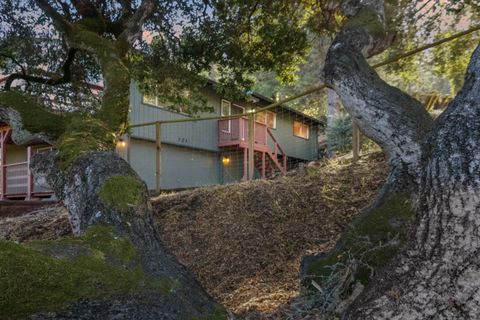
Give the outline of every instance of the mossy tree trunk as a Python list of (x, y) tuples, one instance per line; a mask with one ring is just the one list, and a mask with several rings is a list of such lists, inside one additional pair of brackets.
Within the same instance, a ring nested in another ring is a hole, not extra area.
[[(128, 123), (130, 76), (128, 57), (134, 42), (139, 36), (144, 20), (153, 13), (156, 1), (144, 0), (137, 10), (116, 34), (114, 38), (104, 36), (108, 25), (89, 1), (73, 1), (72, 3), (83, 18), (75, 22), (68, 21), (51, 7), (48, 1), (36, 0), (37, 5), (53, 20), (56, 27), (62, 34), (69, 48), (86, 51), (96, 58), (103, 74), (104, 87), (101, 107), (93, 114), (59, 115), (48, 112), (30, 98), (15, 91), (0, 93), (0, 121), (11, 126), (13, 132), (12, 140), (20, 145), (38, 141), (48, 142), (57, 147), (57, 151), (33, 156), (32, 169), (36, 179), (45, 179), (68, 209), (74, 234), (80, 237), (93, 225), (107, 225), (113, 227), (118, 238), (127, 238), (133, 243), (140, 260), (139, 265), (152, 284), (141, 284), (147, 287), (148, 294), (122, 296), (98, 301), (82, 301), (70, 308), (37, 318), (62, 319), (90, 315), (92, 319), (117, 317), (133, 319), (140, 315), (146, 319), (225, 319), (225, 313), (180, 263), (168, 253), (160, 239), (154, 223), (146, 186), (128, 164), (114, 152), (117, 137), (125, 132)], [(167, 293), (163, 285), (154, 285), (159, 282), (172, 284)], [(97, 317), (94, 310), (102, 310)]]
[[(480, 315), (480, 265), (479, 261), (480, 237), (480, 46), (473, 55), (467, 73), (464, 87), (444, 113), (434, 122), (418, 101), (383, 82), (365, 59), (389, 47), (391, 38), (385, 30), (382, 0), (348, 1), (349, 21), (333, 42), (326, 60), (324, 72), (325, 82), (338, 93), (344, 106), (359, 126), (363, 133), (380, 145), (386, 154), (392, 171), (376, 203), (359, 218), (331, 253), (307, 266), (311, 276), (323, 286), (324, 307), (328, 311), (338, 313), (345, 319), (478, 319)], [(413, 220), (408, 218), (411, 207), (414, 211)]]

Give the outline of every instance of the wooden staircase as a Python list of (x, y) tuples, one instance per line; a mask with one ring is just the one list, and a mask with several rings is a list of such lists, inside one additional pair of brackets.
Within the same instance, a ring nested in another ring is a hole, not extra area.
[(287, 156), (273, 135), (269, 128), (267, 131), (274, 144), (274, 148), (273, 149), (269, 147), (265, 148), (259, 148), (255, 150), (254, 155), (254, 159), (255, 167), (260, 173), (263, 178), (272, 178), (278, 173), (285, 175), (287, 171)]
[[(287, 164), (288, 156), (266, 124), (254, 122), (254, 146), (253, 150), (254, 156), (253, 167), (257, 169), (262, 178), (272, 177), (278, 174), (287, 174)], [(239, 118), (228, 120), (219, 120), (219, 148), (230, 147), (240, 148), (244, 154), (243, 172), (244, 171), (243, 179), (246, 180), (250, 179), (247, 174), (248, 162), (248, 155), (250, 151), (249, 140), (248, 119), (244, 118)]]

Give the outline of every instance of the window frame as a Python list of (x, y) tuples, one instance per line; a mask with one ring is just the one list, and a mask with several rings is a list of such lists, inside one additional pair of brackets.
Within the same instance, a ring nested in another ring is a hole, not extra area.
[[(268, 128), (277, 130), (277, 120), (276, 113), (271, 111), (265, 110), (265, 111), (260, 112), (265, 114), (265, 122), (258, 121), (256, 117), (255, 116), (255, 121), (262, 124), (266, 125)], [(267, 114), (269, 114), (273, 115), (273, 126), (270, 127), (268, 124), (267, 118)], [(259, 113), (255, 114), (258, 115)]]
[[(309, 125), (297, 120), (293, 120), (292, 125), (292, 130), (293, 136), (306, 140), (309, 140), (310, 138), (310, 127)], [(295, 122), (300, 124), (301, 126), (302, 127), (306, 127), (306, 137), (299, 135), (295, 134)]]
[(169, 109), (168, 108), (168, 107), (163, 106), (158, 103), (158, 98), (157, 96), (153, 97), (155, 98), (155, 104), (150, 103), (145, 101), (145, 94), (142, 94), (142, 99), (141, 103), (146, 106), (147, 106), (160, 109), (166, 112), (167, 112), (188, 117), (190, 118), (193, 117), (191, 114), (181, 111), (177, 111)]
[[(231, 101), (224, 99), (221, 100), (220, 110), (220, 114), (222, 117), (225, 116), (230, 116), (232, 111), (232, 105)], [(222, 132), (229, 133), (231, 132), (231, 121), (229, 120), (227, 120), (228, 128), (226, 129), (222, 129), (221, 128)], [(227, 103), (228, 105), (228, 113), (230, 114), (224, 114), (224, 103)]]

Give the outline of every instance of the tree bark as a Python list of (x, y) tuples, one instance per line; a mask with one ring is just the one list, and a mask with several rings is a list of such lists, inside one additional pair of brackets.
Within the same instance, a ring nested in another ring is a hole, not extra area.
[(434, 123), (420, 103), (403, 92), (386, 84), (367, 63), (366, 58), (386, 48), (389, 43), (388, 35), (384, 31), (382, 1), (353, 1), (349, 1), (351, 20), (333, 42), (327, 57), (324, 70), (326, 83), (338, 93), (345, 108), (352, 116), (364, 134), (379, 144), (385, 152), (391, 167), (391, 174), (377, 202), (362, 215), (359, 223), (366, 218), (388, 198), (399, 193), (407, 193), (413, 201), (416, 217), (406, 233), (406, 241), (386, 266), (376, 270), (373, 280), (367, 287), (340, 315), (344, 319), (478, 319), (480, 315), (480, 217), (480, 101), (480, 46), (473, 55), (467, 73), (464, 88), (447, 109)]
[[(57, 151), (35, 155), (30, 167), (36, 179), (46, 180), (69, 211), (71, 225), (75, 235), (80, 236), (93, 226), (105, 225), (114, 230), (114, 239), (127, 238), (135, 249), (134, 269), (140, 268), (146, 279), (138, 286), (144, 291), (112, 297), (108, 297), (99, 301), (84, 300), (75, 302), (65, 310), (43, 314), (31, 315), (37, 319), (226, 319), (226, 312), (210, 296), (189, 273), (167, 250), (161, 241), (154, 223), (146, 185), (126, 162), (113, 152), (117, 136), (125, 132), (128, 125), (130, 72), (128, 68), (128, 55), (146, 19), (151, 16), (156, 6), (156, 0), (143, 0), (139, 8), (126, 19), (122, 34), (117, 39), (105, 36), (106, 23), (91, 1), (73, 1), (74, 5), (83, 19), (76, 21), (69, 21), (55, 10), (48, 1), (34, 0), (37, 4), (52, 21), (65, 38), (70, 48), (91, 53), (97, 60), (102, 70), (105, 88), (101, 107), (93, 115), (58, 115), (49, 112), (28, 97), (13, 91), (0, 94), (0, 122), (7, 124), (12, 128), (12, 139), (15, 144), (24, 145), (36, 142), (47, 142), (56, 147)], [(168, 283), (168, 291), (163, 284)]]
[[(33, 157), (31, 168), (36, 179), (47, 182), (69, 211), (70, 221), (74, 234), (80, 236), (93, 225), (107, 225), (113, 227), (118, 237), (127, 237), (133, 244), (139, 257), (139, 264), (149, 279), (162, 281), (169, 278), (175, 283), (175, 289), (167, 294), (160, 289), (153, 288), (146, 294), (135, 296), (122, 296), (100, 301), (80, 301), (72, 305), (65, 311), (35, 315), (34, 319), (113, 319), (117, 317), (132, 319), (140, 317), (144, 319), (186, 319), (224, 314), (222, 310), (210, 296), (180, 263), (169, 253), (160, 239), (158, 232), (153, 221), (152, 210), (148, 197), (148, 191), (145, 184), (132, 169), (130, 165), (113, 152), (89, 152), (79, 157), (66, 169), (62, 167), (58, 158), (58, 150), (47, 153), (38, 154)], [(14, 143), (21, 145), (42, 141), (52, 141), (48, 134), (40, 133), (33, 134), (24, 128), (20, 113), (9, 106), (0, 104), (0, 122), (10, 125), (12, 129), (12, 139)], [(129, 183), (114, 185), (114, 193), (104, 195), (106, 186), (116, 181), (120, 177)], [(118, 205), (123, 199), (132, 195), (131, 200), (122, 207)]]
[(395, 263), (381, 273), (382, 284), (378, 283), (370, 288), (362, 298), (353, 305), (345, 318), (350, 319), (477, 319), (480, 315), (480, 264), (479, 256), (480, 246), (479, 232), (480, 228), (480, 178), (478, 174), (480, 167), (480, 47), (478, 47), (472, 57), (467, 73), (464, 88), (436, 122), (435, 127), (425, 140), (424, 155), (419, 176), (419, 187), (416, 193), (417, 201), (417, 227), (406, 248), (398, 256)]
[[(128, 318), (136, 318), (140, 315), (146, 319), (188, 319), (213, 314), (218, 306), (186, 269), (167, 250), (161, 240), (153, 220), (152, 209), (148, 199), (148, 192), (144, 183), (125, 161), (112, 152), (91, 152), (81, 157), (66, 171), (61, 170), (56, 163), (56, 152), (37, 154), (33, 160), (32, 169), (35, 176), (40, 179), (45, 178), (52, 187), (56, 195), (64, 204), (69, 212), (74, 235), (81, 235), (90, 227), (97, 224), (113, 226), (120, 236), (127, 236), (133, 243), (140, 257), (141, 265), (148, 276), (153, 279), (173, 279), (176, 283), (174, 292), (167, 294), (155, 290), (137, 300), (130, 297), (120, 297), (119, 300), (127, 304), (128, 308), (120, 309), (111, 301), (102, 302), (96, 301), (84, 301), (79, 305), (73, 305), (67, 315), (73, 310), (85, 314), (92, 310), (105, 308), (101, 317), (113, 318), (120, 313)], [(128, 209), (112, 208), (101, 197), (102, 189), (109, 179), (120, 176), (130, 177), (141, 185), (141, 197), (138, 202), (130, 205)], [(62, 318), (66, 313), (59, 313), (55, 318)], [(74, 313), (71, 318), (78, 319)]]

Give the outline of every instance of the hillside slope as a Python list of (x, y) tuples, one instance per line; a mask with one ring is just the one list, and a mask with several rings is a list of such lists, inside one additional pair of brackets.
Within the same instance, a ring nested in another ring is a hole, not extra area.
[[(288, 304), (298, 293), (298, 270), (302, 256), (319, 253), (331, 248), (347, 225), (372, 199), (385, 178), (387, 170), (382, 153), (372, 153), (364, 156), (353, 166), (350, 157), (345, 157), (292, 172), (287, 176), (271, 180), (263, 180), (222, 186), (208, 187), (174, 193), (164, 194), (152, 200), (160, 233), (168, 248), (190, 269), (205, 288), (220, 302), (235, 312), (249, 319), (286, 319), (289, 311)], [(51, 240), (70, 235), (71, 231), (65, 209), (59, 206), (41, 210), (25, 216), (0, 220), (0, 240), (26, 241), (31, 240)]]
[(373, 153), (362, 157), (356, 165), (352, 165), (351, 158), (347, 157), (301, 169), (284, 177), (273, 180), (259, 180), (254, 182), (204, 188), (162, 195), (153, 200), (160, 232), (164, 241), (177, 257), (192, 271), (207, 290), (220, 302), (235, 312), (250, 319), (266, 318), (268, 314), (297, 295), (298, 289), (298, 270), (302, 256), (319, 253), (331, 248), (350, 221), (369, 203), (384, 180), (387, 170), (382, 153)]

